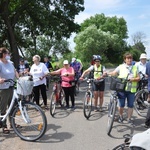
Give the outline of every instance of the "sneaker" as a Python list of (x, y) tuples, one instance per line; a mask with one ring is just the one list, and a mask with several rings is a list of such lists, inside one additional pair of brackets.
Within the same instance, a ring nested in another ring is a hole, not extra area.
[(75, 110), (75, 106), (71, 106), (71, 110), (74, 111)]
[(119, 116), (118, 122), (121, 123), (123, 122), (123, 117), (121, 116)]
[(148, 106), (150, 106), (150, 101), (144, 101), (144, 104)]
[(66, 111), (68, 108), (69, 110), (69, 106), (65, 106)]
[(94, 109), (94, 112), (98, 112), (99, 110), (96, 106)]
[(103, 112), (103, 108), (101, 106), (99, 109), (100, 112)]
[(49, 110), (48, 106), (45, 106), (45, 110)]
[(134, 125), (133, 120), (129, 119), (127, 120), (128, 124), (133, 125)]
[(147, 129), (150, 128), (150, 126), (149, 126), (145, 124), (144, 127), (145, 128)]

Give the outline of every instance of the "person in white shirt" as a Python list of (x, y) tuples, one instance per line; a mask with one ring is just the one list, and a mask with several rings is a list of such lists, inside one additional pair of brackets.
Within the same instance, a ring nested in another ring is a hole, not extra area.
[(45, 109), (48, 109), (47, 105), (47, 101), (46, 86), (46, 77), (45, 77), (49, 72), (49, 71), (44, 63), (40, 62), (41, 59), (39, 55), (35, 55), (34, 57), (33, 55), (33, 60), (34, 64), (31, 66), (30, 73), (33, 77), (34, 85), (33, 89), (34, 95), (34, 100), (35, 100), (37, 105), (39, 105), (40, 91), (41, 93), (45, 107)]
[[(137, 66), (139, 72), (140, 72), (146, 76), (146, 67), (147, 59), (147, 55), (144, 53), (143, 52), (140, 56), (140, 61), (135, 64), (135, 66)], [(140, 78), (142, 78), (142, 75), (140, 75)]]

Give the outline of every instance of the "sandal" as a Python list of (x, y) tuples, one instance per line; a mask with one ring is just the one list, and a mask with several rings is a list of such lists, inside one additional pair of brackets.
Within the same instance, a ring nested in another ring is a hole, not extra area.
[(7, 128), (3, 128), (3, 133), (5, 134), (9, 134), (10, 132), (11, 131)]

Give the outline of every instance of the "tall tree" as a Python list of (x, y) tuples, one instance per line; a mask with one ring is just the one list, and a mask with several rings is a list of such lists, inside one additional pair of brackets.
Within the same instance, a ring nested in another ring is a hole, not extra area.
[[(96, 14), (95, 16), (89, 17), (91, 18), (85, 20), (81, 25), (81, 29), (76, 38), (75, 37), (76, 48), (75, 46), (76, 52), (76, 53), (81, 54), (80, 57), (84, 57), (83, 60), (85, 60), (88, 58), (92, 58), (90, 57), (94, 54), (98, 54), (102, 55), (105, 61), (113, 63), (118, 63), (122, 62), (122, 53), (124, 53), (127, 49), (127, 45), (125, 41), (126, 38), (128, 38), (127, 33), (127, 27), (126, 22), (122, 17), (120, 18), (115, 17), (117, 16), (111, 17), (107, 17), (103, 14)], [(84, 52), (83, 56), (82, 53), (82, 52)]]
[(84, 5), (84, 0), (30, 0), (1, 0), (0, 3), (0, 27), (1, 25), (0, 36), (1, 41), (0, 46), (7, 44), (10, 46), (12, 52), (14, 64), (17, 65), (19, 57), (18, 46), (20, 47), (22, 46), (21, 44), (25, 45), (26, 38), (29, 36), (32, 37), (27, 40), (32, 40), (32, 41), (28, 43), (32, 43), (34, 47), (35, 52), (36, 50), (36, 36), (44, 34), (49, 36), (52, 38), (59, 39), (59, 40), (63, 38), (64, 37), (69, 38), (72, 32), (76, 32), (79, 28), (80, 26), (74, 22), (75, 14), (76, 16), (79, 12), (84, 10), (83, 3)]

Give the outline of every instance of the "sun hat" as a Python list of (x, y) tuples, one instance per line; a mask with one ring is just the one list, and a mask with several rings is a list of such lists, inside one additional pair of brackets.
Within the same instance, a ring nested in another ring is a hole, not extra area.
[(76, 61), (76, 58), (72, 58), (72, 62)]
[(68, 61), (69, 60), (64, 60), (63, 64), (69, 64)]
[(140, 56), (140, 59), (147, 59), (147, 55), (144, 53), (143, 52)]

